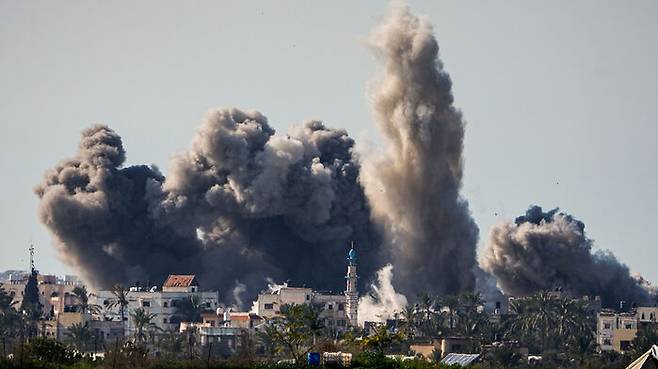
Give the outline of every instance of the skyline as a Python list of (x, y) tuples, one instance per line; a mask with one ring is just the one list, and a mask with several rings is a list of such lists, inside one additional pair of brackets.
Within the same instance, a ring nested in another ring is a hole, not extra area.
[[(285, 132), (289, 124), (309, 118), (321, 119), (331, 126), (342, 126), (361, 143), (366, 139), (376, 146), (381, 141), (374, 129), (366, 95), (366, 86), (378, 70), (358, 39), (365, 36), (385, 7), (355, 5), (345, 28), (320, 30), (311, 27), (318, 14), (347, 15), (333, 9), (296, 9), (312, 16), (298, 18), (313, 29), (301, 34), (303, 27), (267, 27), (285, 18), (285, 9), (250, 7), (222, 10), (262, 17), (256, 30), (245, 30), (230, 21), (213, 34), (212, 14), (205, 5), (186, 15), (201, 21), (182, 25), (167, 38), (157, 34), (181, 13), (172, 8), (161, 10), (146, 27), (137, 18), (152, 9), (141, 3), (134, 11), (134, 19), (123, 14), (104, 14), (103, 6), (62, 15), (53, 5), (41, 4), (39, 10), (52, 6), (47, 16), (33, 11), (32, 4), (9, 5), (3, 1), (0, 6), (18, 16), (0, 31), (2, 46), (16, 52), (10, 57), (0, 55), (0, 68), (8, 72), (0, 92), (3, 99), (2, 173), (17, 173), (16, 183), (2, 185), (11, 195), (0, 216), (8, 238), (0, 247), (5, 256), (0, 261), (0, 270), (15, 268), (28, 258), (27, 248), (32, 237), (37, 249), (37, 267), (45, 272), (66, 270), (55, 258), (49, 236), (36, 219), (37, 197), (30, 193), (54, 158), (71, 156), (82, 129), (99, 120), (111, 126), (123, 137), (129, 163), (156, 163), (166, 174), (169, 155), (187, 147), (204, 111), (214, 106), (258, 107), (278, 132)], [(651, 98), (657, 96), (658, 77), (650, 72), (658, 56), (655, 40), (658, 26), (650, 20), (657, 6), (649, 2), (625, 9), (586, 9), (582, 3), (566, 10), (556, 5), (524, 9), (520, 2), (506, 10), (524, 14), (510, 23), (492, 7), (489, 17), (466, 13), (467, 6), (446, 3), (431, 9), (428, 4), (410, 2), (413, 9), (431, 19), (440, 45), (440, 55), (453, 80), (456, 105), (466, 117), (464, 196), (469, 202), (480, 231), (479, 251), (491, 226), (499, 219), (514, 219), (535, 203), (548, 209), (558, 206), (582, 220), (596, 247), (613, 251), (621, 261), (653, 282), (658, 282), (658, 272), (650, 263), (656, 246), (651, 234), (658, 222), (651, 205), (656, 205), (656, 174), (650, 171), (657, 150), (650, 139), (658, 133), (650, 118), (658, 115)], [(31, 43), (19, 37), (27, 15), (39, 17)], [(209, 58), (158, 62), (173, 54), (167, 46)], [(633, 15), (637, 29), (609, 29), (600, 25), (622, 19)], [(69, 20), (70, 30), (48, 32), (49, 18)], [(94, 54), (103, 50), (127, 49), (132, 61), (117, 54), (107, 60)], [(267, 31), (276, 32), (281, 44), (269, 46), (257, 37)], [(47, 137), (37, 137), (40, 152), (27, 152), (24, 142), (32, 142), (34, 129)], [(113, 21), (122, 20), (127, 28), (121, 36), (110, 35)], [(576, 25), (566, 11), (583, 14), (595, 12)], [(53, 70), (40, 70), (34, 61), (56, 62)], [(489, 49), (486, 41), (502, 35), (497, 48)], [(208, 47), (215, 35), (227, 49)], [(91, 49), (71, 53), (71, 46), (83, 46), (89, 40)], [(627, 52), (606, 55), (610, 43)], [(153, 50), (140, 49), (140, 41), (156, 42)], [(241, 54), (241, 36), (252, 42), (247, 50)], [(544, 39), (546, 48), (538, 48), (527, 40)], [(637, 214), (618, 223), (616, 214)], [(564, 49), (575, 52), (571, 60), (563, 60)], [(552, 20), (563, 27), (541, 29)], [(498, 26), (491, 35), (484, 31), (494, 23)], [(631, 126), (626, 130), (618, 130), (619, 121)], [(519, 44), (528, 49), (527, 54), (519, 54)], [(225, 62), (223, 70), (209, 61)], [(547, 13), (532, 19), (538, 8)], [(27, 160), (17, 163), (12, 152)], [(54, 124), (45, 126), (44, 118), (51, 118)], [(90, 29), (89, 34), (76, 34), (81, 29)], [(90, 43), (95, 40), (104, 40), (99, 47)], [(516, 33), (515, 26), (530, 32)], [(268, 58), (258, 59), (266, 49)], [(81, 84), (66, 87), (66, 81)], [(285, 93), (273, 87), (284, 85)], [(611, 153), (608, 148), (623, 148)], [(596, 57), (609, 56), (604, 62)]]

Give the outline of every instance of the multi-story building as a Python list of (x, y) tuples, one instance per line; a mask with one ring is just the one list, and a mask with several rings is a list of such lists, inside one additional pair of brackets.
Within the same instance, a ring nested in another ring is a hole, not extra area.
[[(69, 308), (77, 303), (72, 296), (73, 289), (77, 286), (80, 285), (78, 281), (72, 282), (66, 279), (61, 279), (54, 275), (45, 275), (39, 274), (37, 278), (39, 294), (39, 300), (43, 308), (44, 314), (53, 316), (57, 312), (69, 310)], [(9, 279), (0, 285), (9, 295), (13, 297), (14, 305), (16, 308), (20, 307), (29, 276), (29, 274), (18, 274), (16, 275), (10, 275)]]
[(317, 307), (320, 311), (319, 317), (324, 320), (324, 326), (337, 332), (344, 332), (348, 327), (357, 325), (358, 295), (357, 286), (356, 253), (353, 247), (348, 254), (348, 266), (346, 278), (347, 289), (343, 294), (336, 294), (328, 292), (321, 292), (305, 287), (291, 287), (285, 284), (261, 293), (258, 296), (256, 313), (263, 318), (271, 318), (279, 315), (282, 305), (309, 304)]
[(619, 352), (623, 352), (629, 349), (631, 344), (637, 333), (638, 329), (638, 319), (635, 312), (617, 312), (609, 310), (603, 310), (597, 314), (597, 345), (601, 351), (612, 350)]
[[(166, 331), (178, 331), (182, 319), (177, 313), (177, 307), (186, 300), (196, 298), (202, 310), (215, 311), (219, 306), (219, 293), (215, 291), (200, 291), (195, 275), (170, 275), (161, 288), (153, 287), (146, 289), (139, 287), (131, 287), (127, 295), (129, 303), (124, 314), (124, 322), (126, 329), (126, 334), (132, 334), (136, 328), (129, 314), (137, 309), (142, 308), (147, 312), (155, 315), (153, 322), (160, 329)], [(95, 295), (95, 304), (105, 307), (112, 307), (104, 313), (105, 317), (112, 320), (120, 320), (120, 308), (111, 304), (116, 299), (111, 291), (98, 291)]]

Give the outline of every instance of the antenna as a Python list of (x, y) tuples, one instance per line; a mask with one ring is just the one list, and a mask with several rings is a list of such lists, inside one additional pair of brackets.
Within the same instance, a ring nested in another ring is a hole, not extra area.
[(29, 249), (30, 259), (30, 270), (31, 272), (35, 270), (34, 259), (34, 246), (32, 242), (31, 241)]

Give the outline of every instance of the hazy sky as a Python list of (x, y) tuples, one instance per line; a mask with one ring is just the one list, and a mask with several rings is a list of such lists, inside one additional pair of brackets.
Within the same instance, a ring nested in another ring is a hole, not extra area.
[[(361, 143), (379, 143), (369, 110), (367, 87), (378, 67), (361, 41), (387, 8), (385, 2), (345, 2), (95, 1), (0, 1), (0, 233), (0, 270), (27, 267), (27, 246), (32, 239), (37, 249), (37, 265), (43, 272), (71, 272), (57, 258), (48, 233), (36, 218), (37, 199), (32, 190), (47, 169), (75, 153), (81, 129), (95, 122), (107, 123), (123, 137), (129, 164), (156, 164), (166, 173), (170, 156), (187, 148), (207, 108), (229, 105), (263, 112), (279, 132), (308, 118), (321, 119), (331, 126), (345, 127)], [(441, 57), (454, 82), (455, 99), (468, 121), (465, 145), (465, 195), (480, 229), (481, 248), (492, 223), (522, 214), (530, 204), (561, 208), (583, 221), (598, 248), (612, 250), (619, 259), (654, 282), (658, 282), (658, 244), (654, 235), (658, 228), (657, 118), (658, 114), (658, 1), (411, 1), (412, 10), (430, 18), (439, 40)]]

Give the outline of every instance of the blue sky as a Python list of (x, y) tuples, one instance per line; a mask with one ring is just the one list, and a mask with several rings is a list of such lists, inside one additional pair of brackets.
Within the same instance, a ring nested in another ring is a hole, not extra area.
[[(384, 2), (282, 2), (156, 1), (124, 2), (88, 1), (0, 1), (0, 163), (2, 202), (0, 209), (0, 270), (26, 267), (28, 242), (36, 243), (38, 266), (45, 272), (62, 273), (70, 271), (58, 260), (49, 235), (36, 216), (37, 200), (31, 191), (46, 170), (75, 152), (80, 130), (96, 122), (107, 123), (122, 135), (130, 164), (156, 164), (166, 173), (170, 156), (187, 148), (206, 110), (219, 105), (261, 110), (280, 133), (308, 118), (320, 119), (332, 126), (345, 127), (359, 142), (380, 143), (369, 110), (367, 83), (376, 75), (377, 64), (361, 41), (387, 8)], [(654, 282), (658, 282), (656, 231), (658, 227), (658, 176), (656, 172), (658, 99), (658, 1), (627, 1), (409, 1), (414, 12), (429, 17), (439, 40), (441, 57), (454, 82), (455, 99), (468, 121), (465, 145), (465, 183), (463, 192), (481, 229), (481, 247), (490, 226), (499, 220), (517, 217), (531, 204), (561, 208), (583, 221), (598, 248), (612, 250), (619, 259)]]

